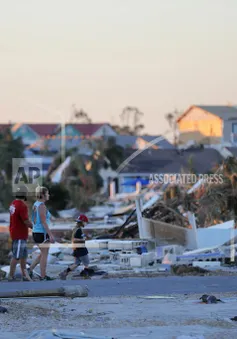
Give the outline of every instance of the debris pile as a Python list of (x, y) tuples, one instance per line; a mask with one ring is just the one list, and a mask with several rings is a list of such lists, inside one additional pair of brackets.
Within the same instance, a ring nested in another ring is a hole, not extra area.
[(204, 275), (209, 273), (209, 271), (202, 268), (193, 266), (185, 265), (173, 265), (172, 268), (172, 272), (176, 275), (184, 276), (185, 275), (193, 275), (191, 276), (198, 275)]
[(216, 224), (222, 223), (232, 219), (236, 219), (237, 215), (237, 158), (228, 158), (223, 164), (219, 170), (218, 174), (219, 182), (210, 184), (206, 184), (202, 185), (196, 193), (195, 197), (197, 201), (196, 202), (197, 210), (196, 210), (199, 227), (205, 227)]
[(186, 217), (183, 215), (182, 210), (181, 200), (179, 198), (175, 197), (176, 198), (168, 199), (165, 201), (158, 201), (152, 208), (144, 210), (143, 213), (143, 217), (146, 218), (150, 219), (157, 220), (171, 224), (178, 225), (176, 226), (188, 227), (189, 223)]
[(143, 217), (161, 221), (179, 226), (188, 227), (189, 223), (185, 215), (187, 211), (194, 213), (198, 227), (207, 227), (213, 225), (222, 223), (232, 219), (237, 219), (237, 158), (230, 157), (225, 160), (220, 168), (214, 173), (212, 175), (213, 180), (204, 182), (191, 194), (183, 187), (181, 185), (177, 186), (168, 187), (164, 193), (162, 201), (158, 201), (153, 207), (148, 209), (143, 212)]

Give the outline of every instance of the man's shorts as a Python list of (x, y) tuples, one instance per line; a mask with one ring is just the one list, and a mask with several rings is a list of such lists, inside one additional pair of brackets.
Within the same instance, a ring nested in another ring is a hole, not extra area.
[(90, 261), (89, 258), (88, 254), (83, 256), (77, 257), (75, 257), (75, 263), (78, 265), (82, 264), (81, 263), (85, 266), (89, 266)]
[(26, 259), (28, 255), (27, 245), (27, 241), (25, 240), (13, 240), (12, 243), (12, 249), (13, 257), (18, 260), (21, 259)]

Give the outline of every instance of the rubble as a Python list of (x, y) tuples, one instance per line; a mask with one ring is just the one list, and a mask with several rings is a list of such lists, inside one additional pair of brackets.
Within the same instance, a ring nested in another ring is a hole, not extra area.
[[(201, 181), (190, 188), (183, 185), (164, 185), (158, 189), (145, 189), (139, 194), (124, 195), (110, 200), (106, 204), (93, 207), (90, 212), (93, 217), (90, 225), (85, 228), (85, 233), (90, 233), (93, 240), (86, 241), (92, 264), (97, 264), (100, 270), (107, 272), (109, 277), (111, 272), (125, 271), (133, 274), (137, 270), (150, 270), (154, 273), (161, 272), (169, 272), (172, 266), (171, 274), (202, 274), (209, 272), (203, 268), (220, 268), (224, 263), (236, 261), (234, 241), (237, 241), (237, 230), (231, 233), (234, 225), (237, 212), (237, 159), (227, 158), (218, 170), (218, 174), (224, 177), (223, 183), (206, 184)], [(73, 221), (76, 211), (72, 209), (67, 211), (60, 211), (62, 219), (54, 221), (52, 228), (53, 232), (63, 232), (58, 238), (58, 242), (50, 250), (48, 260), (48, 267), (55, 267), (55, 272), (63, 269), (63, 267), (73, 262), (70, 248), (66, 248), (66, 244), (70, 244)], [(142, 218), (147, 222), (154, 221), (152, 226), (155, 231), (148, 236), (149, 225), (142, 227), (146, 230), (141, 234), (140, 218), (137, 208), (138, 196), (142, 196), (143, 201), (140, 210)], [(6, 238), (3, 242), (5, 247), (1, 246), (0, 259), (0, 264), (5, 265), (9, 264), (9, 246), (6, 248)], [(195, 237), (196, 241), (189, 247), (185, 241), (187, 234), (191, 237)], [(39, 251), (33, 246), (33, 252), (28, 256), (32, 261)], [(138, 253), (137, 248), (145, 245), (148, 253)], [(8, 266), (1, 269), (7, 273)], [(112, 268), (113, 264), (116, 269)]]
[(168, 223), (186, 227), (190, 226), (185, 215), (189, 211), (195, 213), (198, 227), (207, 227), (213, 225), (222, 223), (232, 219), (237, 219), (237, 159), (232, 157), (228, 157), (213, 175), (213, 182), (200, 181), (199, 185), (195, 185), (197, 190), (188, 190), (188, 188), (183, 185), (178, 185), (168, 186), (164, 192), (162, 201), (159, 200), (154, 206), (143, 211), (143, 217), (161, 221)]
[(176, 275), (182, 275), (180, 276), (189, 275), (204, 275), (209, 273), (209, 271), (205, 269), (199, 267), (195, 267), (187, 265), (173, 265), (171, 268), (173, 273)]
[(144, 210), (142, 214), (143, 217), (148, 219), (159, 220), (159, 221), (184, 227), (188, 227), (189, 223), (187, 219), (180, 213), (178, 207), (180, 206), (180, 202), (181, 201), (176, 198), (173, 200), (169, 200), (165, 202), (163, 201), (158, 201), (152, 208)]

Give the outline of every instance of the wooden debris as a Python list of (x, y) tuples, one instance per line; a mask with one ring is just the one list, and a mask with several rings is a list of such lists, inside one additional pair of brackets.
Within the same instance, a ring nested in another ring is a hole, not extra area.
[(195, 214), (196, 220), (198, 227), (206, 227), (225, 222), (234, 219), (237, 221), (237, 159), (229, 156), (223, 163), (222, 167), (218, 169), (218, 178), (221, 180), (211, 183), (205, 182), (194, 192), (190, 194), (185, 190), (180, 187), (179, 190), (173, 187), (165, 192), (163, 201), (158, 201), (155, 206), (143, 212), (143, 216), (147, 218), (181, 226), (188, 227), (188, 221), (179, 211), (179, 206), (182, 206), (184, 213), (189, 211)]
[(181, 202), (179, 199), (175, 198), (174, 199), (170, 199), (165, 201), (158, 201), (155, 206), (151, 208), (144, 211), (143, 212), (143, 217), (145, 218), (162, 221), (168, 223), (173, 224), (179, 226), (187, 227), (189, 224), (188, 220), (180, 213), (178, 207), (180, 206)]
[[(187, 193), (187, 187), (177, 186), (167, 187), (162, 200), (158, 200), (154, 206), (143, 211), (142, 216), (148, 219), (157, 220), (164, 223), (184, 227), (190, 227), (188, 219), (185, 214), (189, 211), (195, 214), (197, 226), (200, 227), (206, 227), (225, 222), (234, 219), (237, 221), (237, 158), (227, 158), (223, 163), (222, 167), (218, 169), (218, 175), (223, 181), (211, 183), (203, 183), (197, 190), (190, 194)], [(137, 221), (135, 209), (122, 226), (118, 230), (112, 229), (107, 235), (108, 238), (118, 238), (135, 237), (138, 233)]]

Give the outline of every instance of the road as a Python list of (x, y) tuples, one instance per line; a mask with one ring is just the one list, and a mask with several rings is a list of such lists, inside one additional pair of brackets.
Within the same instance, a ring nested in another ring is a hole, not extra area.
[(89, 297), (123, 296), (154, 295), (183, 294), (187, 294), (198, 293), (202, 294), (207, 293), (237, 292), (237, 276), (195, 276), (188, 277), (166, 277), (144, 278), (103, 279), (95, 280), (74, 280), (62, 281), (58, 280), (41, 282), (0, 282), (0, 291), (13, 291), (23, 289), (38, 289), (74, 285), (88, 286), (89, 290)]

